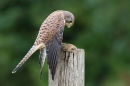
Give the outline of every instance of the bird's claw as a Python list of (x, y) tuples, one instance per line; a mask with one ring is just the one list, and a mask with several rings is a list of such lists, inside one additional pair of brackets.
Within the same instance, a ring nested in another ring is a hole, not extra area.
[(70, 52), (71, 53), (75, 53), (77, 49), (77, 47), (72, 44), (70, 44), (62, 43), (62, 49), (61, 47), (62, 51)]
[(77, 52), (77, 47), (72, 44), (70, 44), (62, 43), (62, 47), (61, 50), (65, 52), (67, 52), (69, 53), (65, 53), (64, 57), (63, 58), (64, 60), (68, 60), (70, 56), (70, 53), (76, 54)]

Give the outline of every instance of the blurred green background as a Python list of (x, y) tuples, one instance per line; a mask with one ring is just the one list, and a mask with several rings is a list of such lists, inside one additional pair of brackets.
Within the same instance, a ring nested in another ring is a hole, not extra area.
[(65, 28), (64, 34), (64, 38), (63, 42), (75, 44), (79, 48), (85, 49), (85, 86), (130, 86), (130, 1), (128, 0), (72, 0), (74, 1), (66, 0), (9, 0), (0, 0), (0, 86), (48, 86), (48, 79), (47, 62), (44, 66), (42, 80), (39, 79), (39, 66), (38, 62), (39, 56), (39, 51), (33, 54), (33, 56), (20, 68), (16, 74), (12, 74), (11, 72), (18, 63), (32, 46), (34, 42), (38, 32), (41, 24), (46, 17), (51, 13), (56, 10), (62, 9), (63, 10), (67, 10), (71, 12), (75, 15), (75, 22), (74, 26), (69, 29)]

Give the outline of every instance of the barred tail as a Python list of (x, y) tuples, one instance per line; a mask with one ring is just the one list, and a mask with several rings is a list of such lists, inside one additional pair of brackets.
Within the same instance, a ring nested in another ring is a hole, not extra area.
[(15, 68), (12, 72), (13, 73), (14, 73), (25, 63), (34, 52), (44, 46), (42, 45), (44, 44), (39, 44), (41, 45), (36, 45), (38, 46), (34, 45), (32, 47), (24, 57)]

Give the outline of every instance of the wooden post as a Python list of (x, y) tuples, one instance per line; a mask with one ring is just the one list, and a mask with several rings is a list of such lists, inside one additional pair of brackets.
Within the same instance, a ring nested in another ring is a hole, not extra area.
[(78, 49), (77, 52), (77, 54), (70, 53), (70, 55), (69, 59), (67, 60), (64, 60), (63, 57), (67, 58), (66, 59), (68, 58), (64, 56), (69, 56), (68, 55), (69, 53), (67, 52), (62, 52), (59, 59), (58, 58), (58, 62), (56, 72), (54, 79), (54, 81), (53, 81), (50, 73), (50, 69), (49, 72), (49, 86), (84, 86), (85, 73), (84, 72), (85, 66), (84, 68), (85, 64), (85, 54), (83, 49)]

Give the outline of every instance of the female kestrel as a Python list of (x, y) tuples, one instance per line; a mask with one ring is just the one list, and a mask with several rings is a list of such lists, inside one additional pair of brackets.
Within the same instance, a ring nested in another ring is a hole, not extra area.
[[(38, 35), (35, 41), (33, 46), (32, 47), (25, 56), (19, 63), (16, 67), (12, 72), (13, 73), (15, 73), (26, 61), (33, 53), (39, 49), (40, 49), (40, 56), (39, 61), (41, 69), (40, 70), (40, 76), (41, 78), (42, 70), (46, 56), (46, 52), (47, 53), (47, 57), (49, 68), (51, 72), (53, 81), (54, 79), (54, 77), (56, 70), (57, 63), (59, 55), (61, 50), (62, 44), (63, 34), (64, 28), (66, 25), (69, 29), (74, 23), (74, 19), (75, 20), (74, 16), (71, 12), (67, 11), (60, 10), (56, 11), (55, 11), (48, 16), (42, 24), (39, 31)], [(72, 50), (75, 49), (75, 45), (74, 47), (73, 45)], [(70, 50), (67, 51), (71, 52)], [(66, 51), (68, 50), (66, 49), (65, 49)]]

